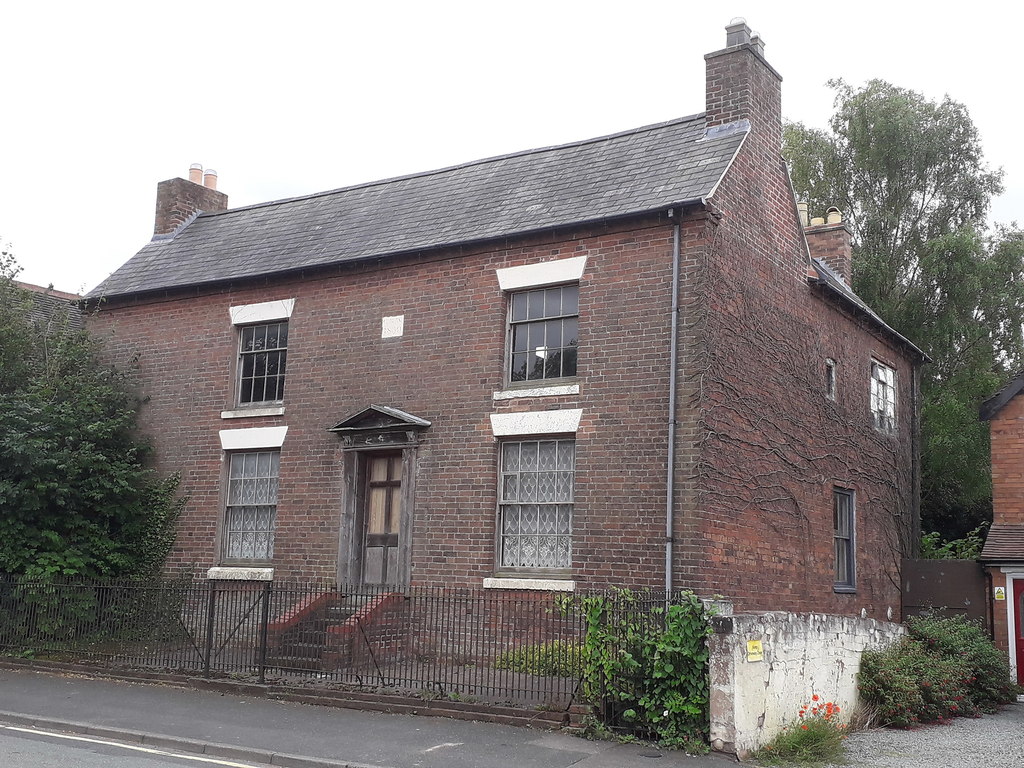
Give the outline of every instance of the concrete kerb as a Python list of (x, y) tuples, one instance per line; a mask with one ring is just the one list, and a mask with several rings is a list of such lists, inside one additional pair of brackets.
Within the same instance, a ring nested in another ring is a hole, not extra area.
[(12, 726), (42, 730), (51, 730), (76, 735), (100, 738), (157, 749), (207, 755), (211, 757), (246, 761), (285, 768), (388, 768), (383, 766), (311, 757), (190, 739), (168, 735), (93, 725), (88, 723), (55, 719), (0, 711), (0, 726)]

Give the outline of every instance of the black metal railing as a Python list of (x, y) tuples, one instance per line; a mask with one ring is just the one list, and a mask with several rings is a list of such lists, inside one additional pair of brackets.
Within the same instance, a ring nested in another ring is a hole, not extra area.
[[(582, 655), (585, 627), (579, 595), (543, 592), (508, 592), (496, 590), (193, 580), (91, 582), (0, 576), (0, 653), (96, 664), (105, 667), (246, 678), (261, 682), (297, 683), (315, 679), (328, 685), (526, 705), (566, 706), (581, 699)], [(657, 616), (653, 608), (665, 605), (665, 596), (646, 595), (621, 609)]]

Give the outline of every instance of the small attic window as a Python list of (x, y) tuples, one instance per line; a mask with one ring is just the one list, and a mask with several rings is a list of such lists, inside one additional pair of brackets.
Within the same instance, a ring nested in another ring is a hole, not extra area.
[(828, 399), (834, 401), (836, 398), (836, 362), (830, 358), (825, 359), (825, 394)]

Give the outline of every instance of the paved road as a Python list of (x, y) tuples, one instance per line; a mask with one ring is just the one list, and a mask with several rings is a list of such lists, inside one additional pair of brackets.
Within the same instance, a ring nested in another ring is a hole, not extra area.
[(41, 731), (0, 725), (0, 765), (21, 768), (126, 768), (248, 768), (266, 768), (262, 766), (196, 755), (176, 755), (163, 750), (152, 749), (136, 745), (124, 745), (102, 739)]

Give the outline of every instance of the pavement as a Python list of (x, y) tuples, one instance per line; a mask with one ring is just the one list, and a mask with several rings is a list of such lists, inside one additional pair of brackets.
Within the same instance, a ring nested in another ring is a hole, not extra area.
[(27, 669), (0, 669), (0, 728), (6, 725), (77, 734), (186, 753), (196, 753), (229, 760), (294, 768), (634, 768), (727, 768), (737, 762), (725, 755), (691, 756), (646, 745), (589, 740), (562, 733), (488, 723), (323, 707), (203, 690), (59, 674)]

